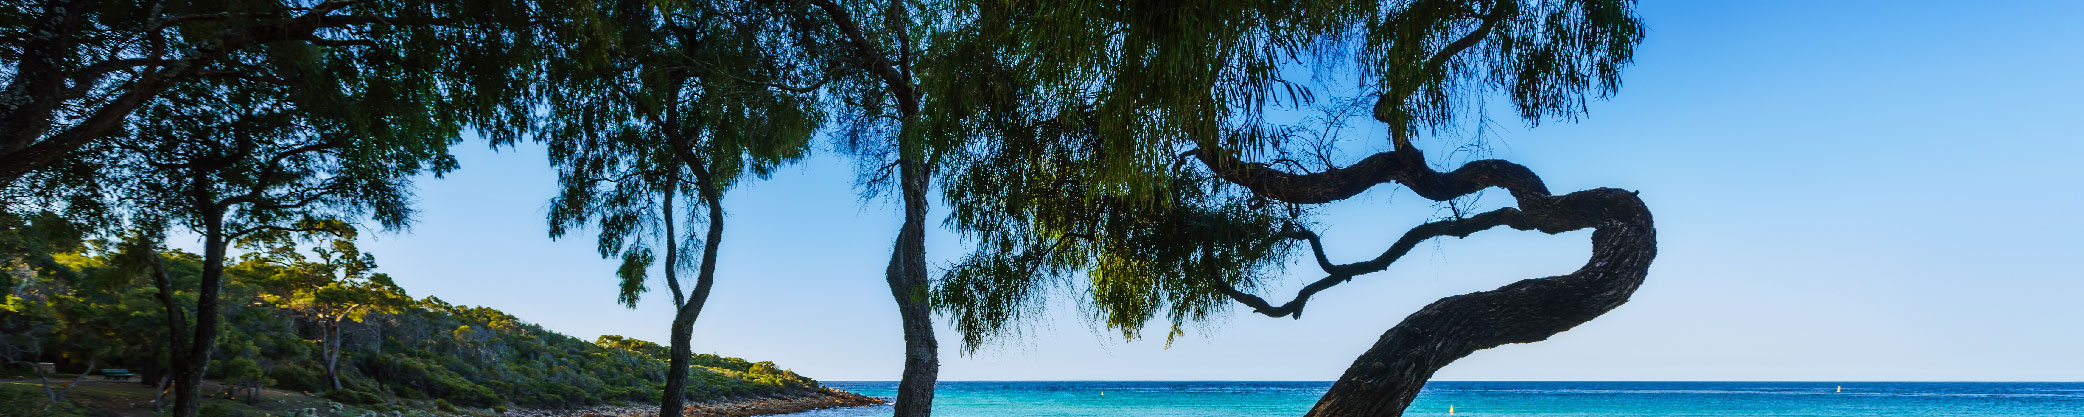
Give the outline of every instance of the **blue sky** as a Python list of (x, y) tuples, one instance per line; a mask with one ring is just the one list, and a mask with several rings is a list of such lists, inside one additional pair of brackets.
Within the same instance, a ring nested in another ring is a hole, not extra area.
[[(1441, 371), (1440, 380), (2084, 380), (2084, 220), (2073, 215), (2084, 202), (2084, 133), (2084, 45), (2084, 2), (1648, 1), (1639, 8), (1650, 29), (1619, 97), (1593, 103), (1588, 119), (1527, 128), (1508, 122), (1493, 135), (1494, 155), (1535, 168), (1558, 191), (1608, 186), (1638, 190), (1658, 216), (1661, 252), (1647, 282), (1628, 305), (1548, 341), (1482, 351)], [(959, 357), (956, 336), (943, 325), (943, 380), (1331, 380), (1393, 323), (1433, 299), (1574, 270), (1586, 257), (1588, 233), (1550, 235), (1501, 230), (1422, 246), (1399, 265), (1320, 294), (1302, 320), (1271, 319), (1236, 311), (1165, 349), (1161, 328), (1132, 343), (1087, 324), (1074, 302), (1058, 302), (1051, 319), (1015, 342)], [(826, 381), (896, 379), (902, 356), (896, 314), (881, 275), (897, 222), (889, 201), (860, 201), (848, 161), (829, 152), (728, 194), (729, 220), (715, 292), (695, 329), (695, 350), (767, 360)], [(374, 236), (365, 248), (414, 295), (497, 308), (581, 339), (611, 333), (664, 342), (671, 314), (665, 292), (655, 292), (635, 311), (617, 306), (613, 263), (596, 258), (590, 234), (551, 242), (542, 221), (555, 181), (538, 146), (494, 152), (475, 142), (463, 146), (461, 172), (419, 182), (421, 217), (409, 232)], [(1353, 260), (1371, 254), (1435, 211), (1415, 195), (1376, 191), (1330, 209), (1322, 222), (1334, 255)], [(962, 250), (955, 236), (938, 231), (930, 237), (930, 258), (944, 263)], [(1300, 269), (1269, 298), (1287, 298), (1310, 270)]]

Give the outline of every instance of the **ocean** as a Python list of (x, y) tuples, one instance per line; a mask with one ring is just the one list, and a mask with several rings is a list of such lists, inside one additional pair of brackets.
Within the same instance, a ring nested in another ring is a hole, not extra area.
[[(1450, 406), (1458, 416), (2084, 416), (2084, 383), (1932, 382), (1462, 382), (1437, 381), (1429, 384), (1405, 415), (1448, 415)], [(1185, 417), (1190, 416), (1301, 416), (1331, 384), (1327, 382), (1179, 382), (1163, 381), (973, 382), (940, 382), (935, 402), (936, 417), (1113, 416)], [(828, 386), (888, 399), (895, 395), (895, 382), (825, 382)], [(793, 415), (803, 417), (890, 416), (890, 406), (823, 410)]]

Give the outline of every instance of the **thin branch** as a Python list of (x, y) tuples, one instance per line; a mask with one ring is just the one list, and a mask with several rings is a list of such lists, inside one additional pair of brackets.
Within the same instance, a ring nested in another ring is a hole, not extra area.
[(1258, 296), (1243, 292), (1220, 280), (1214, 282), (1219, 290), (1239, 302), (1253, 308), (1255, 312), (1272, 317), (1294, 316), (1299, 319), (1303, 308), (1311, 296), (1321, 291), (1348, 281), (1357, 276), (1384, 270), (1410, 252), (1417, 244), (1429, 239), (1446, 236), (1463, 237), (1499, 226), (1509, 226), (1523, 230), (1532, 228), (1520, 211), (1514, 208), (1504, 208), (1465, 218), (1430, 222), (1410, 229), (1402, 237), (1374, 259), (1347, 264), (1333, 264), (1329, 259), (1317, 234), (1294, 226), (1284, 234), (1293, 239), (1304, 240), (1309, 243), (1317, 261), (1328, 275), (1303, 287), (1292, 300), (1277, 307)]

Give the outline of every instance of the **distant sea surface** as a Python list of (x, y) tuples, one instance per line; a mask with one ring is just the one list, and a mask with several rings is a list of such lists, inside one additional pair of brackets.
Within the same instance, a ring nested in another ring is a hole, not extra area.
[[(1431, 382), (1406, 412), (1408, 416), (1447, 415), (1451, 405), (1456, 416), (2084, 416), (2084, 383), (1846, 382)], [(936, 417), (1107, 416), (1302, 416), (1329, 387), (1330, 382), (1137, 382), (1069, 381), (1065, 382), (940, 382), (934, 405)], [(825, 382), (828, 386), (888, 399), (895, 395), (895, 382)], [(793, 415), (805, 417), (890, 416), (890, 406), (823, 410)]]

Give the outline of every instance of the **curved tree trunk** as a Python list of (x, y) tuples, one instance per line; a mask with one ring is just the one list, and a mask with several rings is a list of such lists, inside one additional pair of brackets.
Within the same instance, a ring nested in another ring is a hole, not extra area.
[(913, 24), (905, 2), (891, 2), (883, 12), (886, 26), (900, 29), (893, 32), (898, 50), (895, 56), (887, 55), (870, 34), (866, 33), (846, 6), (832, 0), (813, 0), (802, 3), (824, 12), (838, 32), (851, 44), (856, 69), (880, 80), (895, 105), (899, 127), (893, 141), (897, 149), (898, 180), (904, 207), (903, 223), (894, 243), (890, 262), (886, 269), (886, 279), (899, 310), (905, 346), (905, 363), (895, 402), (895, 417), (924, 417), (930, 415), (938, 371), (937, 345), (931, 322), (931, 306), (927, 296), (929, 285), (925, 262), (924, 233), (928, 206), (927, 193), (933, 162), (926, 154), (926, 146), (913, 130), (914, 116), (920, 112), (921, 95), (912, 72), (913, 43), (907, 31)]
[[(693, 159), (694, 155), (691, 150), (680, 153), (686, 164), (695, 174), (697, 185), (707, 208), (708, 223), (695, 288), (677, 308), (671, 331), (669, 366), (665, 390), (661, 403), (660, 417), (680, 417), (685, 409), (685, 396), (692, 359), (691, 349), (692, 327), (699, 315), (713, 286), (716, 262), (723, 232), (724, 214), (720, 201), (721, 191), (707, 170)], [(671, 271), (677, 267), (677, 246), (671, 241), (678, 238), (672, 233), (671, 195), (669, 190), (664, 208), (667, 212), (668, 247), (666, 270), (677, 301), (680, 296), (676, 278)]]
[(161, 381), (155, 385), (154, 395), (151, 402), (151, 406), (154, 413), (163, 412), (164, 404), (164, 398), (172, 379), (172, 375), (166, 375), (156, 379)]
[(169, 343), (167, 343), (172, 364), (172, 371), (159, 376), (160, 382), (152, 403), (154, 412), (163, 411), (165, 393), (179, 377), (183, 368), (180, 358), (185, 357), (185, 347), (188, 339), (187, 320), (186, 315), (173, 300), (170, 275), (159, 252), (155, 248), (148, 248), (147, 253), (158, 293), (156, 297), (162, 305), (168, 326)]
[(1654, 227), (1648, 209), (1631, 193), (1615, 189), (1599, 189), (1574, 194), (1588, 197), (1580, 214), (1600, 217), (1593, 235), (1593, 256), (1581, 269), (1568, 275), (1524, 280), (1493, 290), (1443, 298), (1421, 309), (1385, 333), (1378, 342), (1359, 357), (1312, 409), (1309, 416), (1400, 416), (1427, 381), (1437, 370), (1475, 351), (1507, 344), (1536, 342), (1589, 321), (1626, 302), (1643, 281), (1656, 252)]
[(1497, 289), (1443, 298), (1408, 316), (1359, 357), (1310, 411), (1309, 416), (1399, 416), (1437, 370), (1473, 352), (1506, 344), (1537, 342), (1596, 318), (1626, 302), (1643, 281), (1656, 254), (1655, 228), (1649, 208), (1632, 192), (1608, 187), (1552, 196), (1540, 178), (1525, 167), (1502, 160), (1475, 161), (1445, 174), (1431, 169), (1398, 129), (1394, 151), (1374, 154), (1350, 166), (1300, 175), (1241, 161), (1234, 155), (1205, 141), (1195, 155), (1217, 175), (1266, 197), (1300, 205), (1344, 200), (1382, 183), (1397, 183), (1430, 200), (1446, 201), (1494, 187), (1509, 191), (1519, 206), (1415, 227), (1378, 258), (1350, 264), (1331, 264), (1314, 232), (1297, 232), (1298, 238), (1308, 240), (1327, 277), (1302, 289), (1294, 301), (1278, 306), (1228, 287), (1223, 290), (1236, 300), (1268, 316), (1299, 315), (1309, 295), (1362, 274), (1382, 271), (1420, 241), (1441, 236), (1464, 236), (1499, 225), (1554, 234), (1592, 227), (1593, 254), (1578, 271), (1562, 276), (1522, 280)]
[(899, 308), (905, 342), (905, 366), (898, 388), (895, 417), (921, 417), (930, 415), (938, 373), (937, 344), (931, 322), (931, 311), (927, 293), (929, 285), (924, 257), (924, 229), (928, 204), (926, 192), (929, 175), (916, 159), (909, 157), (899, 160), (900, 185), (904, 201), (904, 218), (886, 274), (894, 298)]
[[(46, 392), (50, 396), (51, 402), (56, 403), (65, 401), (65, 396), (70, 390), (86, 380), (87, 376), (96, 370), (95, 367), (98, 363), (98, 357), (90, 357), (85, 368), (62, 388), (52, 393), (46, 382), (45, 388)], [(39, 371), (40, 380), (42, 375)]]

